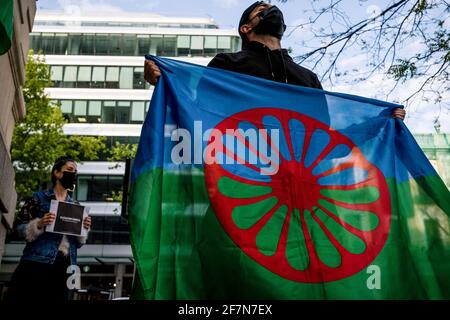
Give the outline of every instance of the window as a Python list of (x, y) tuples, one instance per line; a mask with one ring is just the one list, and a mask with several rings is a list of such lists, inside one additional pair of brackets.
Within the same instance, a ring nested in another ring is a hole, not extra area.
[(91, 71), (92, 67), (88, 66), (80, 66), (78, 70), (77, 85), (78, 88), (88, 88), (90, 87), (91, 77)]
[(109, 38), (108, 34), (96, 34), (95, 47), (95, 54), (98, 55), (108, 55), (109, 39)]
[(214, 55), (216, 49), (220, 52), (229, 51), (237, 51), (240, 46), (240, 39), (237, 37), (223, 36), (179, 35), (150, 35), (142, 34), (138, 35), (132, 34), (113, 34), (100, 33), (96, 34), (88, 33), (45, 33), (30, 33), (30, 45), (36, 54), (40, 48), (44, 54), (71, 55), (102, 55), (125, 56), (142, 56), (149, 53), (154, 55), (171, 56), (187, 56), (191, 54), (196, 55)]
[(106, 88), (119, 88), (119, 67), (107, 67), (106, 80)]
[(144, 117), (145, 103), (144, 101), (135, 101), (132, 103), (131, 122), (132, 123), (141, 123), (144, 121)]
[(216, 54), (217, 50), (217, 37), (215, 36), (205, 36), (204, 51), (205, 55), (208, 56), (213, 56)]
[(241, 46), (241, 42), (240, 38), (234, 37), (232, 43), (232, 50), (233, 52), (238, 51), (240, 50)]
[(39, 33), (31, 33), (30, 36), (30, 48), (34, 50), (34, 54), (37, 54), (40, 49), (42, 49), (41, 44), (41, 34)]
[(60, 100), (60, 108), (63, 115), (66, 120), (71, 123), (75, 122), (72, 111), (72, 100)]
[(203, 55), (203, 50), (204, 46), (203, 42), (204, 40), (203, 36), (192, 36), (191, 39), (191, 48), (190, 52), (192, 56), (199, 56)]
[(190, 36), (186, 35), (179, 35), (177, 38), (177, 55), (180, 56), (188, 56), (190, 53)]
[(177, 40), (176, 36), (164, 36), (164, 50), (163, 55), (172, 57), (175, 56), (176, 56), (176, 48)]
[(142, 67), (136, 67), (134, 68), (133, 77), (133, 88), (136, 89), (144, 89), (148, 87), (148, 85), (144, 78), (144, 68)]
[(125, 144), (138, 144), (139, 142), (139, 137), (134, 137), (130, 136), (124, 137), (117, 136), (119, 137), (113, 137), (112, 141), (112, 145), (115, 145), (116, 143)]
[(42, 34), (41, 43), (41, 47), (43, 54), (53, 54), (54, 52), (54, 34), (52, 33), (44, 33)]
[(117, 106), (116, 105), (116, 102), (114, 101), (104, 101), (104, 106), (113, 107)]
[(69, 34), (69, 49), (68, 51), (70, 55), (79, 55), (80, 53), (80, 48), (82, 40), (82, 35), (80, 34)]
[(95, 66), (93, 67), (92, 76), (92, 80), (91, 87), (94, 88), (104, 88), (105, 86), (105, 71), (106, 67), (100, 66)]
[(141, 55), (145, 55), (149, 53), (150, 39), (149, 35), (139, 35), (137, 36), (138, 50), (138, 55), (143, 56)]
[(86, 117), (87, 113), (87, 101), (83, 101), (77, 100), (74, 104), (74, 110), (75, 122), (85, 123), (87, 121)]
[(162, 55), (163, 49), (163, 37), (160, 35), (152, 35), (150, 41), (150, 54), (155, 55)]
[(101, 101), (91, 101), (89, 102), (88, 117), (88, 122), (93, 123), (100, 123), (101, 121)]
[(68, 34), (66, 34), (56, 33), (54, 42), (55, 44), (54, 50), (54, 54), (59, 55), (66, 55), (67, 51), (68, 39)]
[(219, 36), (218, 39), (218, 52), (222, 52), (229, 51), (231, 46), (231, 38), (228, 36)]
[(81, 46), (81, 54), (88, 55), (94, 55), (95, 41), (95, 35), (93, 34), (84, 34)]
[(109, 46), (109, 55), (115, 55), (120, 56), (121, 54), (122, 39), (120, 38), (123, 37), (119, 34), (113, 34), (109, 35), (108, 48)]
[(88, 197), (89, 184), (89, 180), (92, 178), (89, 176), (78, 176), (77, 188), (75, 189), (76, 195), (76, 199), (79, 201), (87, 201)]
[(136, 54), (136, 36), (134, 35), (129, 35), (125, 34), (124, 36), (123, 34), (123, 39), (122, 54), (126, 56), (135, 56)]
[(62, 100), (60, 101), (61, 105), (61, 109), (62, 113), (71, 114), (72, 112), (72, 101), (70, 100)]
[(87, 105), (87, 101), (83, 101), (77, 100), (76, 102), (75, 100), (74, 115), (86, 115)]
[(108, 191), (111, 196), (112, 196), (113, 192), (116, 194), (120, 191), (122, 191), (123, 185), (123, 176), (109, 176), (108, 183)]
[(203, 48), (203, 36), (192, 36), (191, 39), (191, 47), (189, 48), (196, 50), (202, 50)]
[(177, 39), (177, 48), (190, 48), (190, 36), (186, 35), (179, 35)]
[(65, 66), (64, 71), (64, 87), (68, 87), (71, 88), (75, 87), (75, 85), (77, 77), (77, 67), (75, 66)]
[(63, 74), (63, 66), (51, 66), (51, 79), (54, 83), (54, 87), (60, 87), (62, 86)]
[(118, 105), (116, 108), (115, 119), (115, 123), (119, 123), (128, 124), (130, 121), (130, 101), (118, 101)]
[(116, 103), (113, 101), (104, 101), (102, 112), (102, 123), (115, 123), (115, 107)]
[(101, 115), (101, 101), (90, 101), (89, 104), (89, 115), (97, 116)]
[[(103, 100), (105, 101), (95, 100), (90, 101), (82, 100), (55, 100), (60, 103), (60, 108), (66, 119), (71, 123), (132, 123), (139, 124), (143, 123), (149, 107), (149, 101), (121, 101)], [(125, 142), (127, 143), (136, 143), (139, 141), (131, 142)], [(108, 140), (109, 145), (112, 145), (112, 142)]]
[(93, 176), (87, 175), (89, 176), (80, 175), (78, 178), (78, 182), (76, 192), (76, 199), (79, 201), (114, 201), (112, 196), (122, 190), (123, 176), (106, 176), (108, 175), (100, 176), (101, 175)]
[(132, 89), (133, 87), (133, 67), (122, 67), (120, 71), (120, 75), (119, 88), (124, 89)]

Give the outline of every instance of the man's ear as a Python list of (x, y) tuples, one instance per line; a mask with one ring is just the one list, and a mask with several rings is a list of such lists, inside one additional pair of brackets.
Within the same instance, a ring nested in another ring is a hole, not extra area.
[(247, 33), (251, 32), (252, 28), (251, 26), (247, 24), (243, 24), (240, 28), (240, 32), (243, 34), (249, 34)]

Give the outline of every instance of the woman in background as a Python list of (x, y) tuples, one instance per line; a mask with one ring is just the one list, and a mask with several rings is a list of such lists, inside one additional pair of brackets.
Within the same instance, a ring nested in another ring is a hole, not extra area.
[[(35, 192), (24, 204), (19, 214), (16, 218), (16, 229), (20, 236), (24, 237), (27, 242), (18, 266), (12, 275), (11, 284), (7, 293), (6, 299), (11, 300), (25, 299), (40, 300), (44, 299), (57, 300), (67, 300), (68, 296), (67, 278), (68, 278), (67, 268), (71, 265), (77, 265), (77, 251), (86, 241), (86, 237), (81, 237), (48, 232), (44, 230), (46, 225), (52, 224), (55, 218), (55, 214), (49, 212), (51, 200), (74, 202), (67, 192), (74, 189), (76, 183), (77, 165), (75, 161), (69, 157), (60, 157), (55, 162), (51, 172), (52, 188), (45, 191)], [(91, 219), (88, 215), (83, 221), (83, 227), (89, 230), (91, 225)]]

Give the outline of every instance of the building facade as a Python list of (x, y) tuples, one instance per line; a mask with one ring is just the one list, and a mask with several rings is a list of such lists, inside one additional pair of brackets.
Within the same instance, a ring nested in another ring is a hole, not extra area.
[(0, 266), (4, 252), (4, 244), (7, 230), (12, 228), (15, 212), (17, 195), (15, 191), (15, 174), (11, 160), (10, 149), (15, 123), (24, 117), (26, 112), (22, 90), (22, 86), (25, 80), (25, 61), (26, 63), (29, 44), (29, 34), (32, 28), (36, 10), (36, 4), (34, 0), (14, 0), (14, 19), (12, 45), (8, 52), (0, 56), (0, 103), (0, 216), (1, 220), (0, 225)]
[(448, 188), (450, 189), (450, 133), (440, 133), (438, 134), (415, 134), (414, 136), (419, 145), (424, 152), (431, 163)]
[[(106, 136), (108, 149), (118, 143), (138, 144), (142, 124), (148, 111), (149, 103), (153, 90), (143, 77), (144, 54), (149, 54), (173, 58), (205, 66), (218, 52), (232, 52), (240, 49), (240, 39), (236, 30), (220, 29), (211, 18), (198, 18), (165, 17), (152, 14), (129, 13), (118, 16), (70, 14), (62, 12), (38, 11), (31, 35), (31, 47), (36, 54), (43, 53), (51, 69), (51, 76), (54, 86), (45, 90), (51, 99), (60, 102), (62, 112), (69, 121), (63, 128), (66, 135)], [(127, 296), (131, 290), (134, 266), (130, 244), (127, 221), (121, 217), (121, 208), (115, 197), (122, 189), (125, 163), (102, 161), (83, 162), (78, 165), (79, 178), (74, 197), (84, 205), (89, 206), (93, 221), (87, 244), (78, 251), (82, 290), (74, 298), (85, 299), (92, 292), (96, 292), (97, 298), (106, 298)], [(6, 281), (18, 262), (24, 245), (19, 241), (11, 240), (7, 246), (6, 260), (0, 271), (0, 281)]]

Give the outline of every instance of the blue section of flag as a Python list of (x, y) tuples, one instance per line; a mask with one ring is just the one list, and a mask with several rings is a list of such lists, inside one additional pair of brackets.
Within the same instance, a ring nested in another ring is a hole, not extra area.
[[(350, 139), (363, 153), (366, 159), (380, 169), (386, 178), (393, 177), (400, 181), (427, 175), (436, 175), (435, 171), (402, 121), (391, 117), (392, 110), (403, 106), (373, 99), (280, 83), (214, 68), (209, 68), (188, 63), (149, 55), (145, 57), (154, 61), (163, 72), (155, 88), (147, 117), (143, 126), (139, 146), (132, 173), (132, 181), (141, 173), (156, 168), (163, 168), (167, 170), (180, 170), (180, 165), (174, 164), (171, 158), (171, 151), (179, 141), (172, 141), (171, 134), (174, 128), (183, 128), (189, 131), (192, 137), (199, 131), (194, 127), (195, 121), (202, 121), (201, 135), (225, 119), (243, 111), (258, 108), (275, 108), (295, 111), (319, 121), (338, 131)], [(318, 133), (314, 138), (315, 143), (308, 150), (306, 161), (311, 163), (327, 142), (327, 135)], [(192, 145), (191, 158), (201, 158), (207, 142), (203, 141), (202, 147)], [(299, 133), (291, 135), (295, 141), (303, 139), (301, 130), (302, 124), (293, 122), (289, 127)], [(284, 140), (280, 143), (280, 152), (285, 159), (290, 156)], [(298, 144), (294, 149), (294, 160), (300, 156), (303, 147)], [(275, 128), (278, 123), (269, 117), (264, 125)], [(336, 150), (338, 159), (346, 156), (345, 147), (342, 151)], [(242, 121), (241, 126), (249, 125)]]

